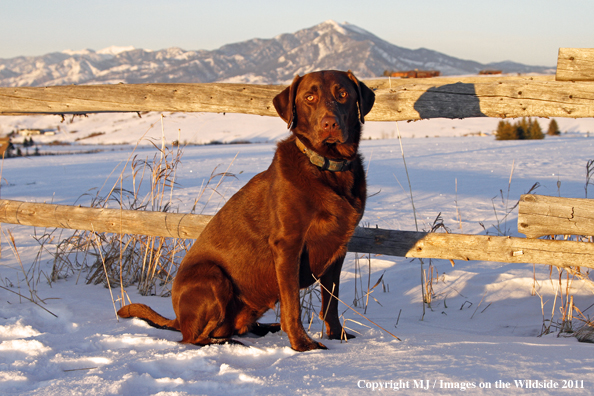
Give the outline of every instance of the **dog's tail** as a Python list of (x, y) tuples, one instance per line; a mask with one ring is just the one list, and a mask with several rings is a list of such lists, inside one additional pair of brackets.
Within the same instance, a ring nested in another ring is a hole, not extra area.
[(146, 305), (142, 304), (131, 304), (123, 307), (116, 313), (123, 318), (129, 318), (136, 317), (145, 321), (150, 325), (154, 327), (169, 330), (180, 331), (179, 325), (177, 319), (171, 320), (164, 317), (156, 312)]

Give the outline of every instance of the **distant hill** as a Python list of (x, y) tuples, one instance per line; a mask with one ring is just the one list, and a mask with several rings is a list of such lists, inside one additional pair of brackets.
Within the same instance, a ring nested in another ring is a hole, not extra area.
[(341, 24), (330, 20), (310, 28), (268, 39), (255, 39), (227, 45), (212, 51), (201, 50), (187, 51), (174, 47), (157, 51), (146, 50), (129, 47), (110, 47), (100, 51), (87, 50), (58, 52), (35, 57), (19, 57), (8, 59), (0, 59), (0, 87), (63, 85), (67, 84), (148, 83), (244, 82), (249, 83), (287, 83), (296, 75), (322, 69), (353, 70), (360, 79), (381, 76), (384, 70), (439, 70), (444, 75), (476, 74), (482, 69), (497, 69), (507, 73), (549, 73), (555, 70), (550, 67), (524, 65), (510, 61), (487, 64), (455, 58), (436, 51), (422, 48), (414, 50), (396, 46), (359, 27), (347, 23)]

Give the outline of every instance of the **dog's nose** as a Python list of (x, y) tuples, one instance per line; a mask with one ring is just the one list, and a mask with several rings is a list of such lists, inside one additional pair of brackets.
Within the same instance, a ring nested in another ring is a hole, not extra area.
[(321, 126), (323, 130), (329, 132), (339, 130), (339, 125), (335, 117), (329, 116), (324, 116), (321, 121)]

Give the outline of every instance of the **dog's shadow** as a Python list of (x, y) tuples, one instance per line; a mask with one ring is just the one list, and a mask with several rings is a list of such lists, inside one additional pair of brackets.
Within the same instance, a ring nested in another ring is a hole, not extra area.
[(457, 82), (457, 83), (444, 85), (430, 88), (420, 96), (414, 104), (414, 108), (419, 114), (422, 119), (437, 118), (453, 118), (486, 117), (486, 115), (481, 111), (479, 98), (478, 98), (474, 84)]

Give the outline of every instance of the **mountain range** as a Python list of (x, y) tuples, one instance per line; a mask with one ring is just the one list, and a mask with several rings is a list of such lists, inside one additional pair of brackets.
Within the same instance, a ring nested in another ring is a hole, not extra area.
[(70, 84), (161, 83), (187, 83), (232, 82), (273, 84), (290, 82), (295, 75), (323, 69), (353, 70), (359, 78), (371, 78), (383, 75), (384, 70), (438, 70), (444, 75), (456, 75), (475, 74), (484, 69), (497, 69), (507, 73), (554, 73), (554, 67), (530, 66), (509, 61), (485, 64), (457, 58), (435, 51), (423, 48), (413, 50), (394, 45), (355, 25), (328, 20), (313, 27), (267, 39), (255, 39), (226, 45), (212, 51), (204, 50), (188, 51), (175, 47), (155, 51), (128, 47), (112, 47), (97, 51), (89, 50), (56, 52), (40, 56), (0, 59), (0, 87), (65, 85)]

